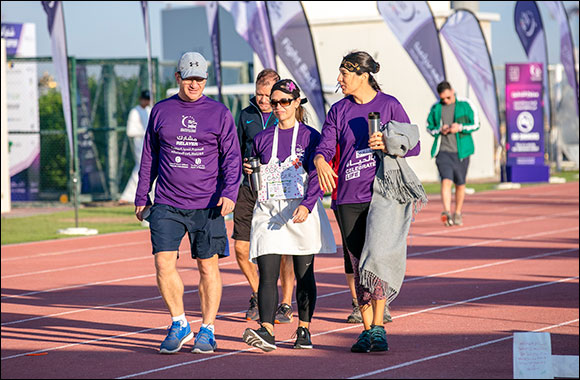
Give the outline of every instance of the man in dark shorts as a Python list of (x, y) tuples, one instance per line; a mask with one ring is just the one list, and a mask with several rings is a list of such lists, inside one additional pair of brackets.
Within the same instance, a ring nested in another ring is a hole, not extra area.
[[(244, 174), (234, 212), (234, 231), (232, 237), (235, 241), (236, 258), (240, 268), (247, 279), (252, 291), (249, 308), (246, 314), (246, 320), (259, 320), (258, 301), (257, 293), (259, 284), (259, 279), (256, 265), (249, 260), (250, 242), (250, 235), (253, 211), (257, 195), (250, 190), (248, 178)], [(256, 96), (250, 99), (250, 105), (241, 111), (237, 126), (237, 130), (243, 160), (248, 159), (251, 155), (254, 136), (265, 129), (277, 124), (277, 119), (272, 112), (270, 101), (271, 88), (280, 78), (276, 71), (269, 69), (264, 69), (258, 75), (256, 81)], [(291, 302), (294, 283), (294, 276), (292, 261), (284, 258), (281, 262), (280, 280), (282, 288), (282, 301), (277, 310), (275, 319), (277, 323), (292, 323), (292, 312)]]
[[(229, 255), (227, 247), (227, 234), (224, 217), (233, 211), (238, 194), (241, 172), (241, 156), (234, 120), (226, 106), (203, 95), (207, 79), (207, 62), (201, 54), (189, 51), (181, 57), (175, 77), (180, 89), (177, 94), (156, 104), (152, 109), (145, 138), (135, 202), (137, 218), (141, 221), (145, 218), (150, 222), (151, 238), (155, 260), (157, 285), (172, 317), (172, 322), (167, 335), (160, 348), (160, 353), (169, 354), (178, 352), (184, 344), (193, 338), (193, 333), (185, 316), (183, 298), (184, 286), (176, 267), (180, 244), (184, 235), (188, 234), (192, 258), (196, 259), (200, 277), (199, 290), (202, 318), (202, 325), (196, 336), (192, 353), (212, 353), (217, 347), (214, 324), (221, 300), (222, 288), (218, 259)], [(152, 207), (148, 194), (156, 178), (155, 203)]]
[[(441, 219), (445, 226), (463, 225), (462, 211), (465, 195), (466, 176), (469, 164), (469, 158), (474, 152), (474, 145), (472, 137), (472, 133), (480, 128), (479, 120), (477, 111), (467, 99), (461, 99), (457, 98), (453, 89), (447, 81), (443, 81), (436, 87), (441, 100), (432, 106), (427, 121), (427, 130), (435, 139), (431, 152), (431, 156), (436, 158), (436, 162), (441, 180), (441, 198), (444, 210), (441, 215)], [(454, 183), (456, 189), (455, 198), (455, 212), (451, 214), (452, 187)]]

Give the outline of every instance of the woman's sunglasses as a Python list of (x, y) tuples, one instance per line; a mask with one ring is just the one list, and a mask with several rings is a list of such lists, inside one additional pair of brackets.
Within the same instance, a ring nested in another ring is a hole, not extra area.
[(274, 108), (279, 104), (283, 106), (283, 107), (287, 107), (296, 99), (288, 98), (282, 98), (284, 99), (276, 100), (270, 100), (270, 105), (271, 103), (272, 108)]

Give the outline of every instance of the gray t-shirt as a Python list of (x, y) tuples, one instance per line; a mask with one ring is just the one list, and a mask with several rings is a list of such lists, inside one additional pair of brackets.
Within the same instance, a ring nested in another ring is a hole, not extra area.
[[(441, 140), (440, 151), (458, 153), (456, 134), (450, 133), (446, 135), (441, 134)], [(454, 119), (455, 103), (452, 103), (448, 105), (443, 105), (441, 112), (442, 125), (448, 124), (450, 127), (452, 123), (453, 125)]]

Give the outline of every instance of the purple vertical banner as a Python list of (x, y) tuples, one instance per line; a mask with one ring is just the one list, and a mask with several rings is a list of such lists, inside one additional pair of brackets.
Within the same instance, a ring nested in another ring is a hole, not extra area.
[(86, 68), (84, 65), (77, 65), (76, 70), (78, 90), (77, 95), (77, 116), (79, 129), (77, 133), (78, 143), (78, 153), (81, 183), (81, 193), (84, 194), (106, 193), (105, 186), (106, 182), (98, 161), (93, 133), (90, 129), (92, 125), (91, 120), (91, 110), (90, 93)]
[(300, 1), (268, 1), (266, 5), (274, 38), (274, 43), (276, 51), (298, 84), (312, 106), (321, 125), (325, 118), (325, 100), (322, 89), (316, 55), (308, 21)]
[(573, 41), (568, 17), (562, 1), (545, 1), (543, 3), (550, 11), (559, 24), (560, 38), (560, 59), (566, 73), (569, 85), (575, 90), (577, 115), (579, 111), (579, 91), (578, 82), (576, 76), (575, 65), (576, 67)]
[(514, 12), (514, 21), (516, 31), (527, 55), (529, 62), (541, 62), (544, 68), (543, 79), (544, 92), (543, 101), (544, 110), (548, 121), (551, 125), (551, 104), (549, 98), (550, 85), (549, 84), (547, 46), (542, 20), (537, 6), (535, 1), (517, 1)]
[(432, 13), (427, 1), (377, 1), (377, 8), (386, 23), (403, 46), (427, 82), (435, 97), (440, 99), (436, 89), (437, 85), (445, 79), (445, 71), (438, 33)]
[[(60, 89), (66, 130), (68, 138), (69, 147), (71, 154), (71, 160), (74, 160), (74, 153), (71, 106), (70, 95), (70, 84), (68, 68), (68, 55), (67, 51), (64, 19), (61, 1), (42, 1), (43, 8), (47, 14), (48, 20), (48, 28), (51, 38), (51, 44), (52, 56), (57, 79)], [(71, 166), (74, 168), (74, 164)]]
[(219, 1), (219, 5), (228, 11), (233, 17), (235, 24), (237, 33), (250, 45), (259, 58), (261, 63), (264, 68), (271, 68), (277, 71), (276, 55), (268, 16), (265, 3), (264, 1)]
[(458, 10), (447, 19), (439, 31), (446, 40), (457, 59), (474, 91), (498, 142), (500, 142), (499, 122), (499, 108), (496, 90), (496, 82), (490, 55), (487, 46), (486, 41), (476, 17), (471, 12), (464, 10)]
[(543, 63), (527, 63), (525, 64), (506, 64), (506, 92), (505, 96), (506, 106), (506, 119), (507, 181), (512, 182), (547, 182), (549, 178), (549, 167), (544, 165), (544, 130), (542, 100), (543, 84)]
[(154, 106), (156, 98), (156, 94), (153, 77), (153, 73), (152, 58), (151, 49), (150, 28), (148, 6), (148, 1), (140, 1), (141, 6), (144, 26), (145, 39), (147, 48), (148, 75), (148, 86), (150, 93), (152, 106), (153, 104)]
[(218, 1), (210, 1), (206, 3), (206, 12), (213, 55), (212, 64), (214, 68), (217, 90), (218, 88), (218, 100), (223, 103), (222, 91), (221, 58), (219, 24), (219, 16)]

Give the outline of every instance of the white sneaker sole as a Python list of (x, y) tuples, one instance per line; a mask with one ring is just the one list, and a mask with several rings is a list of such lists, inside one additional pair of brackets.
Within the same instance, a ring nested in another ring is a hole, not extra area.
[(164, 348), (161, 348), (159, 352), (159, 353), (164, 354), (172, 354), (177, 352), (181, 350), (182, 346), (186, 343), (192, 340), (194, 336), (193, 332), (189, 332), (191, 333), (184, 337), (180, 343), (180, 344), (177, 349), (171, 351)]
[(190, 352), (200, 354), (205, 354), (214, 353), (215, 349), (214, 349), (210, 351), (205, 351), (198, 348), (195, 348)]
[(244, 332), (243, 337), (244, 342), (251, 346), (259, 348), (265, 352), (269, 352), (277, 349), (276, 346), (269, 343), (264, 340), (257, 334), (256, 334), (254, 330), (250, 329), (246, 329)]

